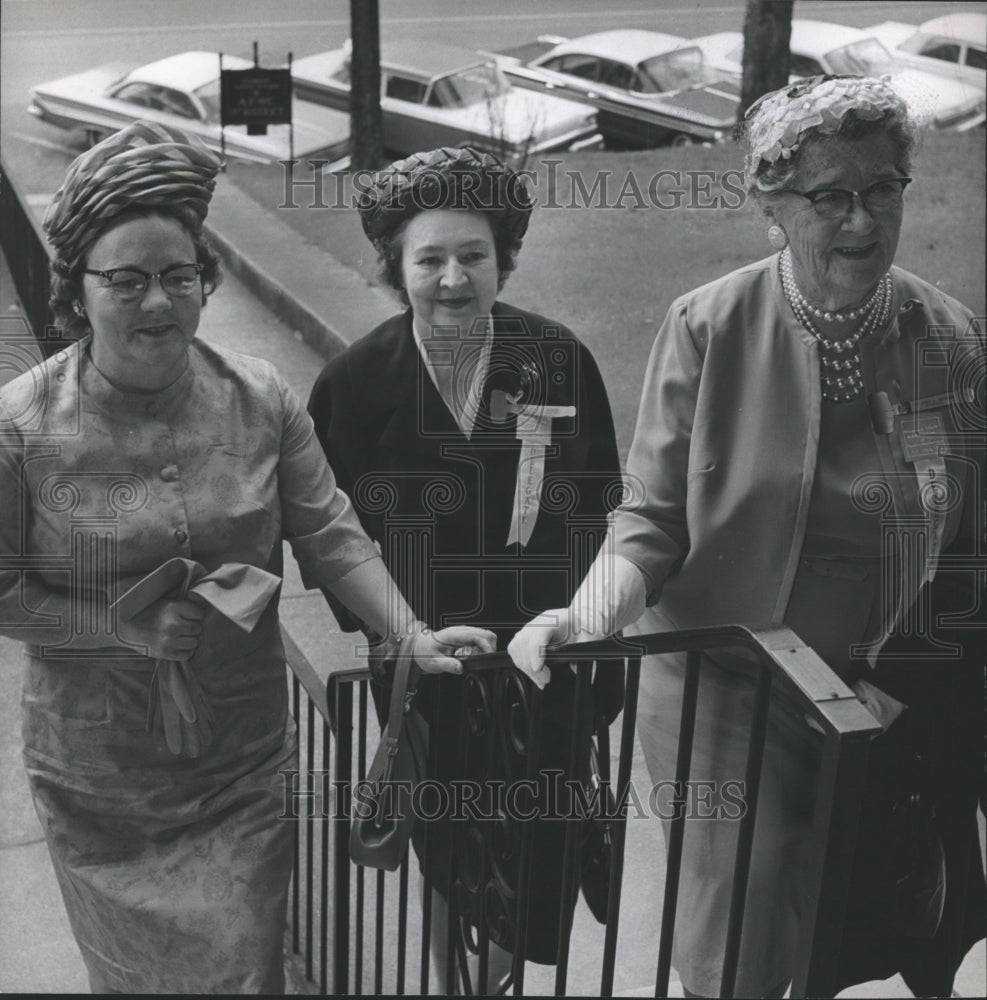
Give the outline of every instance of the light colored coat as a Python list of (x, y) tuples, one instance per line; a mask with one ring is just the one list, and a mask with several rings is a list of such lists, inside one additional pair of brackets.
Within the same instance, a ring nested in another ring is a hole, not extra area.
[[(784, 619), (804, 539), (817, 458), (821, 403), (818, 346), (786, 305), (775, 256), (737, 270), (674, 301), (660, 330), (650, 357), (628, 469), (637, 495), (615, 517), (616, 551), (638, 566), (647, 584), (649, 608), (637, 631), (731, 623), (760, 624)], [(974, 478), (978, 422), (975, 403), (962, 400), (963, 378), (975, 378), (971, 357), (983, 347), (972, 314), (961, 304), (905, 270), (893, 268), (894, 312), (888, 328), (860, 344), (865, 394), (887, 393), (892, 406), (951, 393), (951, 404), (930, 409), (944, 418), (946, 452), (938, 478), (950, 490), (945, 501), (935, 502), (920, 494), (919, 474), (929, 478), (927, 469), (904, 458), (898, 416), (893, 433), (876, 435), (882, 468), (860, 486), (859, 501), (880, 516), (890, 544), (912, 546), (884, 623), (889, 628), (913, 602), (921, 584), (929, 578), (941, 550), (976, 518)]]

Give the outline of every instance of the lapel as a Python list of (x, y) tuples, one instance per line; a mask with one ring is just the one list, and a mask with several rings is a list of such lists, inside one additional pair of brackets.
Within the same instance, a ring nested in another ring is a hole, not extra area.
[(442, 445), (454, 441), (467, 443), (426, 370), (413, 335), (409, 309), (401, 318), (385, 371), (371, 377), (376, 384), (373, 391), (392, 403), (390, 414), (384, 423), (377, 443), (381, 449), (403, 453), (411, 453), (432, 459), (442, 458)]
[[(516, 442), (515, 430), (516, 418), (512, 416), (492, 431), (488, 422), (481, 417), (472, 438), (468, 440), (457, 424), (434, 384), (422, 359), (413, 335), (411, 313), (409, 309), (399, 320), (401, 326), (396, 332), (385, 370), (377, 376), (371, 375), (372, 390), (386, 400), (394, 400), (377, 442), (379, 448), (394, 452), (415, 454), (436, 461), (448, 460), (451, 451), (461, 452), (467, 450), (481, 454), (492, 445), (501, 449)], [(502, 309), (494, 304), (494, 351), (503, 332), (498, 316)], [(486, 388), (483, 393), (483, 413), (487, 413), (488, 393)]]

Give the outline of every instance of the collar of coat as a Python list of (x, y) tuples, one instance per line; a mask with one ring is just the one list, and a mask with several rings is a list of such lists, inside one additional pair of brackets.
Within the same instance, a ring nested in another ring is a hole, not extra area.
[[(365, 338), (363, 349), (352, 356), (349, 375), (362, 411), (357, 419), (376, 428), (378, 444), (389, 449), (435, 456), (450, 454), (450, 450), (480, 450), (491, 445), (501, 448), (517, 444), (514, 416), (493, 432), (478, 425), (471, 440), (465, 437), (435, 387), (420, 354), (412, 330), (411, 309), (386, 321)], [(505, 304), (495, 303), (491, 311), (494, 323), (494, 338), (488, 383), (514, 395), (527, 382), (542, 380), (549, 403), (564, 405), (574, 404), (575, 378), (553, 379), (554, 369), (564, 369), (567, 362), (576, 365), (576, 342), (567, 329), (546, 319)]]

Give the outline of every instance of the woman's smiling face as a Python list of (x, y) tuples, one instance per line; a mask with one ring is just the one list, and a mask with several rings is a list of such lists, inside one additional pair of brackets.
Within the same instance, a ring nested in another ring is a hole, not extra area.
[(900, 177), (905, 173), (895, 156), (895, 144), (885, 132), (880, 132), (858, 139), (833, 138), (814, 143), (803, 151), (802, 160), (791, 183), (768, 200), (768, 213), (785, 232), (789, 241), (796, 278), (803, 293), (812, 302), (835, 310), (865, 300), (894, 262), (903, 214), (902, 204), (881, 211), (869, 212), (855, 196), (851, 212), (839, 218), (824, 218), (817, 213), (809, 200), (795, 193), (835, 189), (860, 192), (880, 181)]
[[(160, 389), (170, 384), (185, 369), (187, 351), (197, 331), (202, 303), (201, 285), (186, 297), (170, 297), (157, 279), (151, 281), (143, 295), (131, 302), (119, 302), (103, 277), (87, 274), (83, 279), (82, 301), (93, 329), (92, 358), (98, 369), (120, 387), (141, 390)], [(191, 236), (177, 219), (156, 215), (128, 217), (103, 233), (93, 245), (87, 257), (86, 268), (92, 270), (133, 268), (155, 275), (177, 264), (196, 263), (196, 252)]]
[(467, 334), (475, 320), (488, 317), (497, 295), (499, 274), (493, 234), (489, 221), (483, 214), (461, 209), (423, 210), (410, 219), (401, 235), (401, 268), (404, 285), (419, 330), (426, 335), (434, 327), (458, 327), (462, 335)]

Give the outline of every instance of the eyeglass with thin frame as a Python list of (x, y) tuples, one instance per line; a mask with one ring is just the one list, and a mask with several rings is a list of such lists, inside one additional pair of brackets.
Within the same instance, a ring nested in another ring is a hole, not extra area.
[(119, 302), (134, 302), (145, 295), (152, 280), (157, 279), (163, 290), (169, 297), (180, 298), (189, 296), (198, 287), (199, 277), (205, 265), (199, 263), (179, 263), (168, 267), (157, 273), (149, 273), (137, 268), (116, 268), (104, 270), (95, 270), (85, 269), (83, 273), (100, 277), (108, 281), (106, 286)]
[(816, 213), (824, 218), (832, 219), (845, 217), (853, 211), (854, 199), (859, 198), (864, 208), (872, 214), (889, 210), (901, 205), (903, 193), (912, 178), (903, 176), (879, 181), (860, 192), (836, 188), (829, 188), (810, 191), (801, 191), (789, 188), (787, 192), (809, 200)]

